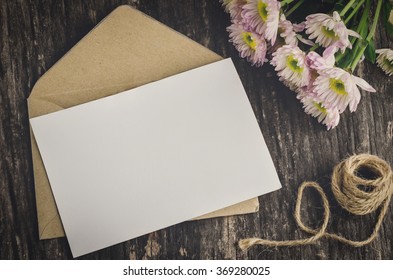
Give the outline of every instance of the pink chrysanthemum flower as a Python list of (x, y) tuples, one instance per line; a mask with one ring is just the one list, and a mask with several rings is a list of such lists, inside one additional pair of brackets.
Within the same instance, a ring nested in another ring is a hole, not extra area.
[(305, 23), (297, 24), (292, 23), (291, 21), (287, 20), (286, 19), (284, 14), (281, 14), (279, 23), (277, 40), (276, 40), (275, 44), (269, 51), (273, 52), (283, 45), (290, 45), (297, 46), (299, 41), (300, 41), (305, 44), (311, 46), (315, 45), (313, 42), (304, 38), (299, 34), (298, 33), (303, 31), (305, 27)]
[(332, 68), (335, 63), (335, 59), (334, 55), (335, 51), (335, 47), (330, 47), (324, 50), (323, 56), (321, 56), (317, 53), (313, 51), (309, 52), (306, 56), (306, 64), (308, 65), (310, 74), (309, 77), (310, 77), (308, 85), (300, 88), (297, 91), (297, 98), (301, 100), (306, 97), (313, 97), (314, 101), (318, 103), (323, 102), (323, 100), (319, 98), (315, 92), (315, 87), (314, 82), (319, 76), (321, 71)]
[(296, 36), (297, 35), (291, 22), (285, 19), (285, 15), (281, 14), (277, 32), (278, 32), (278, 36), (276, 38), (275, 44), (271, 46), (270, 46), (268, 51), (269, 53), (273, 53), (279, 48), (286, 44), (291, 45), (297, 46), (298, 42), (298, 40)]
[(243, 5), (247, 3), (247, 0), (221, 0), (222, 4), (222, 5), (225, 9), (226, 12), (230, 14), (232, 22), (236, 23), (240, 23), (242, 20), (242, 9)]
[(246, 58), (252, 65), (259, 66), (263, 65), (266, 59), (266, 53), (267, 49), (266, 44), (264, 38), (257, 34), (249, 31), (244, 30), (241, 24), (234, 23), (230, 26), (227, 29), (229, 33), (230, 40), (228, 41), (232, 42), (242, 58)]
[(297, 46), (298, 42), (297, 35), (294, 29), (293, 23), (288, 20), (286, 20), (284, 14), (282, 14), (280, 18), (279, 24), (278, 28), (279, 36), (284, 39), (285, 43), (285, 44), (290, 45)]
[(339, 14), (335, 10), (332, 17), (326, 14), (320, 13), (310, 15), (306, 17), (306, 34), (309, 34), (309, 39), (316, 39), (316, 42), (324, 47), (337, 46), (343, 53), (346, 48), (353, 48), (348, 38), (350, 36), (360, 37), (359, 34), (351, 30), (347, 29)]
[(327, 126), (327, 130), (329, 130), (337, 126), (339, 122), (340, 118), (340, 116), (339, 111), (335, 108), (325, 108), (322, 102), (317, 101), (312, 97), (306, 97), (301, 100), (302, 104), (303, 102), (303, 107), (306, 113), (316, 118), (317, 118), (318, 122), (323, 124)]
[(266, 40), (270, 41), (273, 46), (276, 40), (279, 21), (280, 7), (280, 3), (276, 0), (248, 0), (247, 3), (243, 6), (243, 10), (242, 15), (244, 21), (250, 29), (255, 31), (255, 32), (264, 36)]
[(389, 49), (379, 49), (375, 51), (378, 54), (377, 61), (378, 66), (382, 68), (382, 69), (387, 75), (391, 76), (393, 73), (393, 50)]
[(375, 92), (375, 89), (364, 80), (349, 73), (340, 68), (334, 67), (319, 71), (319, 75), (314, 82), (314, 90), (318, 97), (323, 100), (327, 108), (337, 108), (340, 113), (344, 111), (348, 105), (351, 112), (355, 111), (359, 102), (361, 97), (358, 86), (367, 91), (371, 92)]
[(275, 66), (275, 70), (277, 71), (281, 81), (289, 87), (290, 89), (295, 90), (301, 87), (307, 86), (309, 82), (309, 70), (306, 64), (306, 56), (304, 52), (300, 48), (296, 46), (285, 45), (276, 50), (272, 55), (271, 64)]
[(334, 53), (336, 52), (336, 48), (334, 47), (329, 47), (328, 49), (327, 47), (323, 53), (323, 56), (321, 56), (317, 53), (313, 51), (309, 52), (307, 55), (307, 63), (312, 70), (317, 70), (315, 71), (321, 70), (328, 69), (333, 67), (335, 63), (335, 58)]

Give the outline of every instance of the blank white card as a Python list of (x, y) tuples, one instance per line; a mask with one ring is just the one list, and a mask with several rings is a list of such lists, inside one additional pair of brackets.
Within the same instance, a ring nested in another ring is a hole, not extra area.
[(232, 61), (226, 59), (115, 95), (53, 113), (31, 119), (31, 124), (45, 167), (67, 237), (74, 257), (78, 256), (152, 232), (275, 190), (281, 187), (278, 177), (254, 114)]

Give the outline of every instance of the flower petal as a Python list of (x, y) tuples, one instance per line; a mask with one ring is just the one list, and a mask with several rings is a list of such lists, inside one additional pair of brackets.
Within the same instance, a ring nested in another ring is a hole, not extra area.
[(296, 38), (303, 43), (310, 46), (314, 46), (316, 44), (312, 41), (304, 38), (300, 35), (296, 35)]
[(353, 37), (360, 38), (361, 40), (362, 37), (356, 32), (352, 30), (348, 29), (348, 35)]
[(302, 22), (298, 24), (293, 24), (294, 30), (296, 32), (301, 32), (305, 29), (306, 23), (304, 22)]
[(335, 63), (335, 57), (334, 55), (337, 51), (338, 50), (336, 46), (334, 45), (325, 49), (323, 53), (323, 57), (325, 60), (327, 65), (331, 67), (333, 67)]
[(341, 18), (338, 12), (336, 11), (334, 11), (333, 14), (333, 19), (338, 22), (341, 21)]
[(358, 86), (367, 91), (372, 92), (376, 92), (376, 90), (369, 84), (363, 79), (353, 75), (351, 75), (352, 78)]

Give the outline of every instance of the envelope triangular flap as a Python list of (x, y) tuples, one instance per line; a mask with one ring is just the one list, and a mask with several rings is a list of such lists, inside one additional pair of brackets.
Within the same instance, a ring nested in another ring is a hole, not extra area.
[[(35, 85), (28, 100), (29, 116), (31, 118), (60, 110), (107, 96), (207, 64), (217, 61), (223, 58), (192, 40), (129, 6), (121, 6), (116, 9), (102, 21), (49, 70), (41, 77)], [(40, 240), (65, 236), (43, 164), (34, 138), (32, 134), (32, 141), (33, 159)], [(228, 208), (212, 213), (207, 217), (228, 215), (255, 212), (259, 206), (257, 198), (238, 204), (233, 208)]]

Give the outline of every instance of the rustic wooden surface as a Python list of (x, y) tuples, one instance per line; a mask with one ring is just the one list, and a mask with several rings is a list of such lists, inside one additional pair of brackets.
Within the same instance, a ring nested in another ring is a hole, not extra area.
[[(236, 243), (240, 238), (257, 236), (276, 239), (296, 238), (308, 236), (298, 230), (292, 215), (298, 186), (303, 180), (317, 180), (323, 184), (332, 202), (333, 219), (328, 230), (356, 239), (366, 238), (373, 228), (377, 213), (356, 217), (345, 212), (333, 201), (329, 186), (329, 177), (334, 165), (349, 154), (364, 152), (375, 154), (393, 164), (393, 82), (374, 65), (366, 63), (358, 69), (358, 75), (366, 78), (378, 91), (373, 94), (362, 92), (362, 100), (356, 113), (344, 112), (339, 126), (330, 132), (304, 113), (294, 94), (279, 82), (271, 66), (267, 65), (262, 68), (255, 68), (239, 58), (233, 47), (228, 41), (226, 30), (229, 20), (217, 0), (203, 1), (181, 0), (150, 1), (90, 0), (81, 1), (73, 0), (0, 0), (0, 227), (0, 259), (68, 259), (72, 258), (66, 238), (38, 241), (37, 222), (26, 99), (38, 78), (47, 70), (104, 17), (120, 4), (129, 4), (175, 29), (223, 56), (233, 58), (257, 117), (283, 186), (279, 191), (260, 197), (261, 207), (259, 213), (239, 216), (182, 223), (85, 256), (80, 259), (393, 259), (393, 211), (388, 212), (378, 238), (370, 245), (360, 248), (354, 248), (329, 240), (321, 240), (318, 244), (292, 248), (272, 248), (254, 247), (247, 254), (238, 249)], [(318, 196), (310, 191), (304, 202), (304, 213), (309, 224), (316, 226), (322, 214)], [(377, 47), (393, 47), (383, 32), (378, 32)]]

